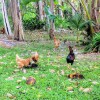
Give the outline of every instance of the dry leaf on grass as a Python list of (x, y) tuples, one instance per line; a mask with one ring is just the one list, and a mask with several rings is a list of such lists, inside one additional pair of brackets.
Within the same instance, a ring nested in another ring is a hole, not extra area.
[(64, 70), (61, 70), (61, 75), (64, 75), (65, 74)]
[(67, 91), (72, 92), (74, 91), (73, 87), (67, 87)]
[(35, 84), (36, 80), (32, 77), (28, 77), (26, 80), (26, 84), (31, 85)]
[(93, 81), (92, 84), (95, 84), (93, 85), (99, 84), (97, 81)]
[(87, 93), (92, 91), (92, 88), (86, 88), (82, 91), (86, 93)]
[(85, 93), (91, 92), (92, 90), (92, 88), (86, 88), (80, 87), (79, 90)]
[(18, 85), (20, 83), (21, 83), (22, 80), (17, 80)]
[(38, 74), (38, 71), (35, 71), (34, 74)]
[(48, 70), (52, 73), (54, 73), (56, 71), (53, 69)]
[(23, 69), (22, 72), (25, 73), (27, 72), (26, 69)]
[(51, 87), (47, 87), (47, 90), (51, 91)]
[(25, 78), (23, 75), (22, 80), (26, 80), (26, 76)]
[(21, 86), (16, 86), (17, 89), (21, 88)]
[(7, 93), (7, 97), (9, 97), (11, 99), (15, 99), (16, 97), (10, 93)]
[(14, 80), (13, 76), (6, 78), (6, 80)]
[(43, 74), (39, 77), (43, 78), (46, 77), (46, 76), (47, 75)]
[(19, 69), (15, 69), (13, 72), (15, 73), (21, 71)]

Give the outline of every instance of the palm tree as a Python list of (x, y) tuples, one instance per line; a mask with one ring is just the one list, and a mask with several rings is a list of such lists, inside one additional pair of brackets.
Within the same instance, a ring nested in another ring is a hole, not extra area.
[(76, 33), (77, 33), (77, 42), (79, 42), (79, 37), (81, 32), (86, 26), (87, 25), (88, 27), (88, 23), (89, 25), (92, 21), (89, 20), (85, 21), (82, 16), (83, 15), (81, 15), (77, 13), (76, 12), (74, 16), (73, 14), (73, 16), (69, 18), (69, 23), (70, 27), (74, 28)]

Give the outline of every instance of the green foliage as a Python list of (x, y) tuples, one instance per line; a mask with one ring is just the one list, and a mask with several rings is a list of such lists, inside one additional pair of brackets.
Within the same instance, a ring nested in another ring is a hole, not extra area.
[(33, 4), (34, 3), (31, 2), (27, 3), (26, 7), (25, 5), (24, 8), (26, 9), (23, 9), (23, 25), (26, 30), (30, 30), (39, 29), (43, 28), (44, 24), (44, 22), (43, 21), (39, 21), (38, 14), (37, 15), (35, 7), (33, 7)]
[(52, 13), (50, 10), (50, 9), (47, 5), (46, 7), (45, 5), (44, 10), (46, 14), (49, 18), (51, 20), (57, 19), (55, 18), (57, 17), (53, 14)]
[(56, 28), (68, 28), (69, 26), (68, 20), (64, 19), (60, 18), (62, 17), (57, 16), (57, 18), (55, 20), (55, 24)]
[(26, 5), (31, 2), (36, 2), (40, 0), (21, 0), (21, 5)]
[(36, 18), (36, 14), (35, 13), (27, 12), (28, 13), (24, 14), (23, 18), (24, 20), (28, 20), (34, 18)]
[(4, 26), (3, 25), (3, 17), (1, 12), (0, 14), (0, 27)]
[(96, 33), (96, 34), (93, 38), (92, 40), (93, 48), (100, 48), (100, 33)]
[(89, 42), (85, 49), (85, 51), (89, 51), (87, 52), (93, 51), (97, 52), (100, 51), (99, 47), (100, 49), (100, 33), (96, 33), (92, 40), (90, 41)]
[[(34, 30), (34, 29), (40, 29), (43, 28), (44, 25), (44, 22), (43, 21), (39, 21), (39, 19), (36, 17), (35, 18), (32, 18), (32, 16), (31, 17), (27, 15), (27, 16), (25, 16), (25, 19), (23, 19), (23, 25), (26, 30)], [(27, 17), (28, 16), (28, 17)]]
[(88, 23), (89, 24), (93, 22), (89, 20), (87, 20), (85, 21), (82, 16), (83, 15), (81, 15), (77, 13), (74, 14), (76, 15), (74, 15), (69, 18), (69, 22), (70, 26), (71, 27), (77, 30), (81, 30), (80, 31), (84, 29)]

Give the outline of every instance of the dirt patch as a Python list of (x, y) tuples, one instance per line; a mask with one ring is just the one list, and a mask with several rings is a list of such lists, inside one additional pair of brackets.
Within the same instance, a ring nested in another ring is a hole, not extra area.
[(24, 41), (20, 42), (18, 41), (11, 39), (13, 40), (9, 40), (6, 36), (7, 35), (1, 34), (0, 35), (0, 46), (6, 48), (10, 48), (14, 47), (18, 45), (22, 45), (26, 43), (27, 42), (22, 42)]
[(89, 53), (85, 54), (79, 54), (77, 55), (77, 59), (90, 59), (92, 61), (100, 60), (100, 53)]

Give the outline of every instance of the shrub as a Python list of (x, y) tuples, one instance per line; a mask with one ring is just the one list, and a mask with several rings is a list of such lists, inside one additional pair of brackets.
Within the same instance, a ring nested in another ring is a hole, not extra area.
[(37, 16), (32, 15), (34, 16), (32, 17), (33, 16), (29, 17), (28, 15), (25, 15), (23, 18), (23, 25), (26, 30), (33, 30), (38, 29), (42, 29), (44, 25), (44, 21), (40, 21)]
[(85, 51), (92, 51), (96, 52), (100, 51), (100, 33), (96, 33), (95, 35), (89, 44), (88, 46), (87, 44), (87, 48), (86, 46)]
[(57, 16), (55, 20), (55, 24), (56, 28), (68, 28), (69, 27), (69, 23), (68, 23), (67, 19), (62, 19), (61, 17)]
[(96, 33), (96, 34), (93, 38), (92, 40), (93, 48), (97, 49), (97, 52), (99, 50), (100, 46), (100, 33)]

